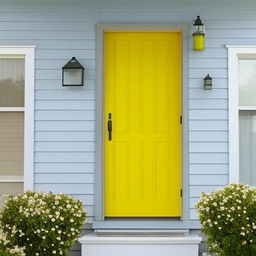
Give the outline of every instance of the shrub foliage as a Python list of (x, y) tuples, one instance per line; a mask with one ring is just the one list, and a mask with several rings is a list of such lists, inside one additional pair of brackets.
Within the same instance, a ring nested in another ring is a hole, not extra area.
[(16, 196), (8, 195), (6, 198), (5, 204), (0, 214), (0, 225), (6, 238), (9, 242), (10, 248), (14, 248), (15, 246), (23, 248), (26, 255), (41, 256), (57, 255), (66, 256), (71, 247), (80, 236), (81, 231), (86, 218), (86, 214), (83, 210), (82, 202), (67, 195), (50, 193), (36, 192), (29, 191)]
[(3, 256), (25, 256), (24, 250), (25, 249), (20, 247), (11, 245), (9, 240), (7, 240), (6, 235), (2, 232), (4, 231), (0, 230), (0, 255)]
[(206, 235), (209, 248), (211, 253), (217, 253), (222, 256), (249, 256), (256, 255), (256, 188), (241, 184), (230, 184), (223, 189), (217, 190), (209, 194), (202, 194), (201, 200), (198, 202), (197, 207), (199, 214), (199, 219), (202, 225), (202, 230)]

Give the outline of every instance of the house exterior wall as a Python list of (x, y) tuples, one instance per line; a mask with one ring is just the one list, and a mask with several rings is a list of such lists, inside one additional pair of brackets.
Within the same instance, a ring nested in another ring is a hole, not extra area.
[[(242, 2), (237, 0), (216, 1), (184, 0), (178, 1), (154, 0), (76, 0), (72, 1), (62, 0), (36, 0), (8, 1), (0, 0), (0, 45), (37, 45), (36, 53), (35, 110), (35, 172), (34, 189), (39, 190), (68, 193), (82, 200), (86, 206), (90, 222), (93, 221), (94, 212), (95, 130), (96, 23), (158, 23), (187, 24), (189, 29), (188, 55), (189, 69), (189, 95), (188, 99), (189, 111), (189, 153), (188, 157), (189, 201), (188, 209), (191, 222), (196, 219), (195, 203), (202, 191), (209, 191), (228, 183), (228, 111), (227, 68), (227, 50), (225, 45), (256, 45), (256, 3), (248, 0)], [(85, 86), (77, 88), (62, 87), (61, 74), (61, 67), (74, 55), (86, 68), (85, 78)], [(205, 52), (196, 52), (192, 50), (192, 37), (193, 29), (192, 24), (197, 15), (200, 15), (206, 27)], [(202, 81), (208, 72), (213, 78), (213, 91), (206, 91), (202, 90)], [(76, 250), (73, 255), (79, 254)]]

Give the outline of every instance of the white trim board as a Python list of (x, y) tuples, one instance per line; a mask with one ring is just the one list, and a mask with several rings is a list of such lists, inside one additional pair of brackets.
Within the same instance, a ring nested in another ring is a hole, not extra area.
[(239, 109), (245, 109), (245, 107), (239, 107), (239, 79), (238, 75), (239, 69), (239, 59), (243, 59), (243, 58), (252, 56), (252, 55), (256, 56), (256, 45), (248, 46), (243, 46), (227, 45), (228, 51), (228, 77), (229, 99), (229, 183), (239, 183)]
[[(24, 121), (24, 190), (33, 190), (34, 186), (34, 96), (35, 62), (35, 45), (25, 46), (27, 45), (16, 45), (18, 46), (12, 45), (9, 46), (5, 45), (0, 45), (0, 55), (6, 55), (16, 57), (14, 56), (20, 55), (24, 57), (25, 61), (25, 90)], [(23, 111), (23, 108), (17, 108), (16, 111)], [(2, 111), (10, 111), (3, 108)]]
[(22, 176), (0, 176), (0, 183), (16, 182), (24, 182), (24, 177)]
[(25, 108), (23, 107), (0, 107), (0, 112), (24, 112), (25, 110)]

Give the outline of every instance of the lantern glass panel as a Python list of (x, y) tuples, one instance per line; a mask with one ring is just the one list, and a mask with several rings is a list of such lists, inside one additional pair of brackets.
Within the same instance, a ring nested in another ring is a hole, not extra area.
[(203, 33), (204, 33), (204, 25), (200, 25), (202, 26), (198, 26), (198, 32)]
[(210, 79), (206, 79), (205, 82), (206, 85), (211, 85), (212, 84), (212, 80)]
[(63, 85), (81, 85), (83, 81), (82, 82), (83, 76), (83, 70), (81, 69), (66, 69), (65, 71), (64, 69)]

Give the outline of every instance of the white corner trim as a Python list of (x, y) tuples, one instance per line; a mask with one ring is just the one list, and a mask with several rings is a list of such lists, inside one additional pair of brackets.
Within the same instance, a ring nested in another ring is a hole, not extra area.
[(239, 71), (239, 58), (247, 57), (252, 55), (256, 56), (256, 46), (237, 46), (227, 45), (228, 51), (228, 72), (229, 104), (229, 183), (239, 183), (239, 108), (239, 79), (238, 75)]
[[(16, 111), (24, 111), (24, 190), (33, 190), (34, 186), (34, 97), (35, 63), (35, 51), (36, 45), (0, 45), (0, 55), (7, 55), (15, 57), (15, 55), (22, 55), (25, 60), (25, 101), (24, 110), (21, 108), (16, 109)], [(7, 109), (1, 109), (4, 111), (10, 111)]]

